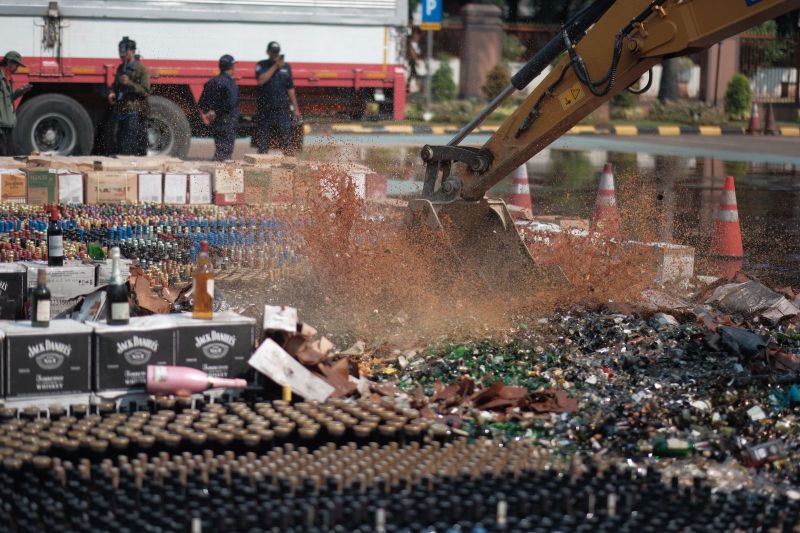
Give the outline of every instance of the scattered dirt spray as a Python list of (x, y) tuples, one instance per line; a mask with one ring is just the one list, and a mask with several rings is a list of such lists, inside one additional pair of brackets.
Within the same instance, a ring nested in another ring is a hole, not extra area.
[[(410, 343), (439, 336), (486, 334), (506, 328), (516, 315), (547, 312), (555, 308), (569, 308), (577, 303), (596, 305), (614, 299), (635, 298), (652, 278), (651, 263), (641, 250), (564, 235), (555, 239), (541, 250), (542, 260), (560, 265), (571, 284), (554, 289), (535, 283), (489, 291), (474, 276), (458, 270), (440, 236), (420, 228), (409, 229), (404, 222), (405, 208), (398, 206), (367, 204), (358, 196), (356, 186), (342, 164), (324, 165), (297, 178), (312, 184), (303, 210), (297, 214), (292, 227), (302, 241), (300, 253), (308, 258), (309, 271), (303, 279), (294, 282), (302, 285), (303, 302), (294, 304), (304, 308), (313, 308), (314, 315), (323, 316), (329, 328), (350, 333), (361, 338), (390, 340), (394, 343), (405, 337)], [(532, 245), (536, 257), (538, 246)]]

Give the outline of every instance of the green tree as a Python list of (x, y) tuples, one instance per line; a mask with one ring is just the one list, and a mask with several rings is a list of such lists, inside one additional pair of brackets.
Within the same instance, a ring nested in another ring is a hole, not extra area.
[(457, 95), (457, 88), (453, 78), (454, 74), (448, 60), (447, 56), (443, 54), (439, 57), (440, 65), (438, 69), (433, 75), (431, 81), (431, 90), (432, 98), (438, 102), (447, 101), (455, 99)]
[(504, 33), (502, 37), (501, 46), (501, 60), (505, 62), (513, 62), (522, 60), (526, 51), (526, 47), (522, 43), (518, 37), (514, 35)]
[(490, 100), (496, 96), (506, 87), (510, 84), (511, 78), (510, 68), (504, 63), (501, 62), (492, 69), (487, 74), (486, 80), (482, 88), (484, 95)]
[(749, 80), (742, 74), (735, 74), (728, 84), (725, 97), (725, 110), (732, 119), (744, 119), (749, 113), (751, 109), (752, 99), (752, 91)]

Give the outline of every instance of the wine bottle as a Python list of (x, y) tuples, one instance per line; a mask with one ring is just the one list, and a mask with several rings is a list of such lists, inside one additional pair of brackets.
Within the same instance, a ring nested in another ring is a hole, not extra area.
[(47, 273), (46, 269), (42, 267), (37, 270), (37, 285), (32, 292), (31, 297), (31, 325), (35, 327), (48, 327), (50, 319), (50, 306), (51, 296), (50, 291), (47, 287), (46, 283), (47, 279)]
[(147, 365), (147, 391), (152, 394), (187, 395), (201, 392), (211, 388), (247, 388), (247, 382), (243, 379), (218, 378), (210, 376), (206, 373), (199, 370), (187, 367), (175, 366)]
[(64, 260), (64, 251), (63, 232), (58, 223), (59, 214), (57, 206), (53, 206), (51, 210), (50, 222), (47, 231), (48, 257), (48, 266), (63, 266)]
[(112, 267), (111, 278), (106, 290), (107, 319), (107, 323), (111, 325), (123, 325), (129, 323), (130, 311), (127, 288), (122, 278), (120, 266), (120, 250), (117, 246), (111, 249)]
[(206, 319), (210, 319), (213, 317), (214, 279), (213, 266), (209, 257), (209, 245), (207, 241), (201, 241), (200, 246), (200, 252), (198, 256), (193, 276), (193, 295), (194, 299), (193, 318)]

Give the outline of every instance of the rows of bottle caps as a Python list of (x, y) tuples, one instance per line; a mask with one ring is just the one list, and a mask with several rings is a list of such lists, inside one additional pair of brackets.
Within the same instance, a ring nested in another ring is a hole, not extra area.
[[(393, 403), (336, 401), (331, 403), (235, 402), (200, 404), (164, 399), (130, 412), (116, 412), (112, 402), (93, 411), (86, 406), (55, 407), (47, 413), (37, 410), (1, 411), (0, 440), (0, 517), (8, 531), (62, 530), (67, 531), (334, 531), (394, 532), (581, 531), (791, 531), (800, 516), (800, 502), (783, 495), (770, 495), (748, 490), (716, 491), (702, 478), (665, 480), (657, 470), (601, 458), (585, 463), (579, 458), (563, 459), (525, 441), (498, 443), (481, 436), (467, 437), (424, 431), (420, 437), (403, 440), (378, 431), (364, 440), (349, 431), (354, 420), (412, 422), (420, 413)], [(264, 433), (293, 424), (309, 427), (320, 420), (327, 420), (325, 435), (299, 431)], [(218, 432), (213, 442), (179, 438), (185, 431), (210, 433)], [(120, 447), (127, 433), (139, 432), (136, 446)], [(76, 445), (41, 447), (38, 441), (76, 441)], [(108, 448), (106, 438), (118, 440)]]
[[(145, 269), (152, 268), (171, 277), (186, 281), (191, 275), (191, 266), (195, 261), (202, 240), (209, 241), (212, 258), (219, 270), (248, 269), (282, 273), (303, 270), (305, 266), (304, 258), (298, 254), (300, 243), (293, 226), (300, 223), (300, 219), (285, 208), (265, 206), (201, 206), (179, 207), (171, 206), (101, 205), (71, 206), (58, 206), (58, 219), (55, 223), (64, 233), (64, 253), (66, 259), (100, 258), (107, 255), (112, 246), (119, 246), (123, 258), (136, 259)], [(48, 207), (11, 204), (0, 206), (0, 261), (47, 260), (47, 231), (51, 216)]]

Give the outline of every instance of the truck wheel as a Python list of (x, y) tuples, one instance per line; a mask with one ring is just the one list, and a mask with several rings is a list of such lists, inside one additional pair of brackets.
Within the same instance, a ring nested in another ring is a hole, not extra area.
[(30, 99), (20, 106), (17, 116), (17, 125), (14, 131), (15, 139), (23, 154), (29, 154), (35, 151), (52, 154), (65, 155), (87, 155), (91, 153), (94, 136), (94, 126), (88, 113), (80, 103), (70, 97), (58, 94), (44, 94)]
[(191, 141), (191, 128), (188, 120), (181, 108), (174, 102), (164, 97), (158, 96), (149, 97), (150, 114), (148, 125), (148, 155), (167, 155), (181, 158), (185, 157), (188, 152)]

